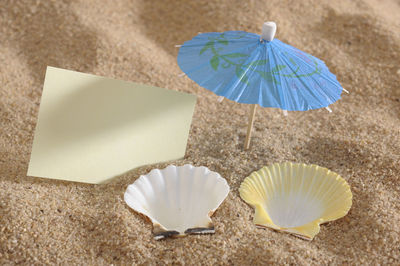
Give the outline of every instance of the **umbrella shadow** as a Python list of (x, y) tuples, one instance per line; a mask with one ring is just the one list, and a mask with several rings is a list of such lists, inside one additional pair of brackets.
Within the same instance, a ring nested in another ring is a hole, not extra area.
[(37, 85), (42, 84), (47, 65), (49, 65), (75, 69), (81, 71), (90, 72), (97, 63), (97, 41), (96, 32), (88, 27), (79, 22), (79, 18), (72, 12), (67, 4), (58, 4), (55, 2), (38, 2), (37, 4), (27, 5), (19, 5), (9, 4), (3, 5), (2, 14), (14, 26), (8, 27), (9, 35), (9, 41), (19, 50), (18, 55), (24, 58)]
[(143, 0), (140, 5), (141, 10), (140, 19), (143, 21), (140, 24), (147, 36), (158, 44), (171, 55), (177, 55), (178, 49), (174, 45), (182, 44), (186, 41), (191, 39), (200, 32), (221, 32), (227, 30), (232, 30), (239, 28), (242, 24), (235, 10), (244, 8), (239, 4), (235, 3), (212, 2), (214, 3), (199, 1), (182, 1), (178, 0), (168, 1), (147, 1)]
[(369, 150), (366, 148), (353, 142), (345, 140), (336, 140), (331, 138), (315, 137), (304, 146), (300, 151), (300, 155), (307, 160), (307, 162), (319, 165), (331, 169), (344, 170), (350, 168), (355, 168), (359, 169), (366, 165), (370, 160), (371, 155)]
[[(384, 169), (391, 169), (400, 176), (400, 171), (396, 166), (396, 162), (391, 156), (385, 156), (375, 152), (366, 146), (355, 142), (344, 140), (337, 140), (330, 138), (324, 138), (315, 138), (308, 142), (304, 148), (300, 152), (300, 156), (304, 158), (307, 162), (319, 165), (335, 171), (342, 172), (350, 171), (357, 174), (359, 176), (363, 176), (363, 181), (366, 181), (371, 178), (371, 173), (375, 168)], [(382, 183), (388, 191), (396, 192), (396, 188), (383, 182)], [(360, 180), (353, 180), (358, 182)]]

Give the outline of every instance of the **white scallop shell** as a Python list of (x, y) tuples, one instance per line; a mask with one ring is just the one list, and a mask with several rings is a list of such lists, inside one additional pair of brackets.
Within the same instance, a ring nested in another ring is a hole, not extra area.
[(229, 193), (229, 187), (225, 179), (221, 177), (218, 173), (210, 171), (207, 167), (195, 167), (189, 164), (182, 166), (177, 166), (171, 165), (166, 168), (161, 170), (155, 169), (146, 175), (141, 176), (133, 184), (129, 185), (124, 195), (124, 200), (133, 210), (146, 216), (152, 221), (154, 237), (156, 240), (171, 236), (182, 236), (188, 234), (214, 233), (214, 227), (210, 217), (223, 201)]

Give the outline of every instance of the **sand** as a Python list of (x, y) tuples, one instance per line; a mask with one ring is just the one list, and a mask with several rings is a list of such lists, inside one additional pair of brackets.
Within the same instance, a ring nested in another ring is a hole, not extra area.
[[(26, 1), (1, 0), (0, 6), (0, 264), (62, 264), (66, 265), (145, 264), (228, 264), (243, 265), (273, 263), (286, 264), (396, 264), (400, 264), (400, 6), (399, 0), (327, 1), (153, 1)], [(48, 65), (125, 80), (143, 83), (196, 94), (198, 98), (185, 158), (173, 163), (180, 165), (187, 163), (206, 166), (225, 177), (231, 188), (230, 194), (214, 215), (215, 234), (157, 241), (153, 240), (150, 223), (127, 207), (122, 198), (126, 186), (155, 167), (166, 167), (166, 163), (135, 169), (103, 185), (92, 185), (43, 179), (26, 176), (32, 142), (38, 113), (45, 70)], [(350, 93), (331, 106), (333, 113), (322, 110), (291, 112), (285, 118), (278, 109), (258, 108), (250, 151), (242, 151), (246, 129), (248, 106), (229, 101), (218, 103), (216, 95), (202, 88), (186, 77), (177, 77), (181, 72), (176, 62), (178, 50), (173, 45), (180, 44), (201, 32), (236, 30), (259, 32), (264, 20), (275, 20), (278, 26), (276, 37), (281, 40), (323, 59), (342, 84)], [(239, 198), (238, 187), (246, 176), (265, 165), (286, 161), (313, 163), (328, 168), (342, 175), (350, 185), (354, 196), (353, 205), (347, 217), (321, 226), (321, 232), (310, 242), (271, 230), (256, 229), (252, 222), (253, 210)]]

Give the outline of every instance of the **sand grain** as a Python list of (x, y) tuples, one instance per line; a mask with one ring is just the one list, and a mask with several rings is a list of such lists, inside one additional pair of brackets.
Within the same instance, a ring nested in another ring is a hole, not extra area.
[[(400, 78), (400, 2), (395, 0), (319, 1), (140, 1), (56, 1), (2, 0), (0, 6), (0, 264), (79, 264), (83, 265), (165, 263), (190, 264), (227, 264), (246, 265), (273, 262), (283, 264), (371, 264), (394, 265), (400, 263)], [(196, 94), (198, 98), (185, 159), (175, 162), (180, 165), (187, 163), (206, 166), (226, 177), (232, 192), (214, 215), (216, 234), (161, 241), (152, 240), (150, 223), (124, 205), (122, 197), (127, 185), (153, 168), (167, 166), (162, 164), (139, 168), (117, 178), (109, 184), (97, 186), (27, 177), (26, 173), (39, 106), (45, 70), (47, 65), (153, 85)], [(228, 101), (219, 104), (215, 95), (200, 87), (186, 77), (178, 78), (180, 71), (176, 63), (177, 50), (173, 45), (180, 44), (201, 32), (235, 30), (258, 32), (264, 20), (275, 20), (278, 26), (277, 38), (323, 59), (350, 93), (331, 106), (333, 113), (322, 110), (303, 112), (290, 112), (287, 118), (278, 110), (258, 107), (251, 151), (241, 151), (245, 135), (248, 106)], [(270, 230), (255, 229), (251, 221), (254, 211), (239, 198), (238, 187), (246, 176), (265, 165), (284, 161), (315, 163), (339, 173), (350, 183), (354, 196), (353, 207), (345, 218), (322, 226), (320, 234), (311, 242)]]

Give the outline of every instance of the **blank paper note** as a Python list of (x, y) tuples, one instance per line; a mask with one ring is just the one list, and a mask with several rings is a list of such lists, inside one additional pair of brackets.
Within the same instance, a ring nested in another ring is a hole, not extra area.
[(185, 154), (186, 146), (196, 99), (194, 95), (136, 83), (123, 81), (51, 67), (47, 67), (39, 113), (28, 171), (28, 176), (33, 176), (90, 183), (100, 183), (134, 168), (144, 165), (183, 158)]

